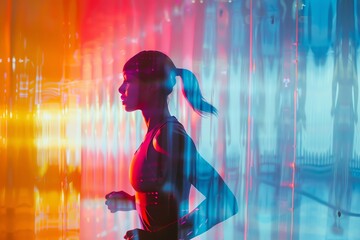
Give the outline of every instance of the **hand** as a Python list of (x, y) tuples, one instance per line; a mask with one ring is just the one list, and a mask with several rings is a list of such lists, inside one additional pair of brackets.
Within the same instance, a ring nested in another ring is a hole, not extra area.
[(147, 231), (140, 229), (135, 229), (127, 231), (124, 237), (124, 239), (129, 240), (158, 240), (158, 238), (156, 235), (156, 233)]
[(128, 211), (135, 210), (135, 198), (127, 193), (123, 191), (115, 192), (113, 191), (105, 196), (106, 199), (105, 204), (107, 205), (109, 210), (113, 213), (119, 211)]

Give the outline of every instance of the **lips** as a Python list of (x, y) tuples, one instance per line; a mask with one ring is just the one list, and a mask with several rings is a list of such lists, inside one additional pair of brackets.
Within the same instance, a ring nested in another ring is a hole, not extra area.
[(126, 103), (126, 96), (125, 98), (122, 94), (121, 97), (120, 97), (123, 105), (124, 104)]

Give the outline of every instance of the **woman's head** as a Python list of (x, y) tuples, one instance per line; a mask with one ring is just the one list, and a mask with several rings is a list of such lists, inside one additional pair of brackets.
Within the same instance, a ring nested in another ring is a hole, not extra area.
[(162, 52), (156, 51), (142, 51), (137, 54), (128, 60), (125, 64), (123, 68), (123, 72), (124, 76), (130, 75), (136, 76), (141, 83), (148, 84), (152, 84), (152, 86), (157, 86), (160, 94), (164, 97), (168, 96), (172, 91), (172, 89), (176, 82), (175, 76), (175, 72), (176, 68), (174, 64), (170, 58)]
[(137, 54), (128, 60), (123, 67), (124, 83), (120, 86), (119, 91), (122, 95), (123, 104), (125, 105), (126, 110), (130, 111), (138, 109), (143, 110), (146, 108), (149, 102), (158, 101), (166, 103), (167, 97), (172, 91), (174, 86), (176, 83), (176, 76), (180, 76), (183, 84), (182, 91), (187, 100), (193, 109), (198, 113), (202, 115), (208, 113), (216, 114), (217, 112), (216, 108), (206, 102), (201, 93), (198, 82), (194, 74), (190, 70), (176, 68), (173, 62), (168, 56), (161, 52), (157, 51), (142, 51)]

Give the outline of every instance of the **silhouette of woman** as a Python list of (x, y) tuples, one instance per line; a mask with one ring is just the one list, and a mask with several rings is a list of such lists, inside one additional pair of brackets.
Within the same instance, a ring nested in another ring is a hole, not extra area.
[[(192, 108), (201, 115), (208, 114), (216, 114), (217, 110), (202, 97), (196, 77), (190, 70), (176, 68), (169, 56), (157, 51), (142, 51), (128, 60), (123, 69), (124, 81), (119, 89), (121, 99), (126, 111), (141, 110), (148, 130), (142, 143), (134, 155), (130, 167), (130, 182), (135, 191), (134, 197), (123, 191), (117, 192), (112, 192), (106, 195), (106, 204), (111, 212), (137, 210), (144, 229), (135, 229), (127, 231), (124, 237), (126, 239), (155, 240), (190, 239), (206, 231), (217, 224), (237, 213), (238, 209), (235, 197), (218, 173), (199, 154), (192, 140), (175, 117), (170, 115), (167, 99), (176, 82), (176, 76), (180, 76), (182, 80), (182, 90), (183, 94)], [(207, 198), (189, 213), (189, 195), (191, 184)]]
[[(358, 87), (356, 66), (355, 59), (355, 50), (351, 40), (344, 38), (339, 44), (337, 54), (335, 61), (334, 73), (332, 85), (332, 103), (331, 114), (334, 118), (333, 127), (333, 150), (334, 164), (333, 193), (335, 199), (335, 203), (338, 213), (348, 204), (348, 192), (350, 188), (349, 177), (349, 164), (353, 155), (353, 148), (355, 124), (357, 123), (358, 117), (357, 109), (358, 103)], [(340, 216), (335, 214), (335, 218), (334, 231), (341, 231), (341, 227), (336, 221)]]

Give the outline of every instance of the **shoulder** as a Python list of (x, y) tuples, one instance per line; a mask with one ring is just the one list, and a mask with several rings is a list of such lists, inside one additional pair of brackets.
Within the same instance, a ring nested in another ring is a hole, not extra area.
[(185, 147), (192, 143), (192, 140), (186, 132), (182, 124), (176, 120), (170, 121), (165, 124), (160, 128), (159, 128), (155, 134), (152, 142), (153, 146), (156, 151), (167, 155), (174, 151), (183, 151)]

